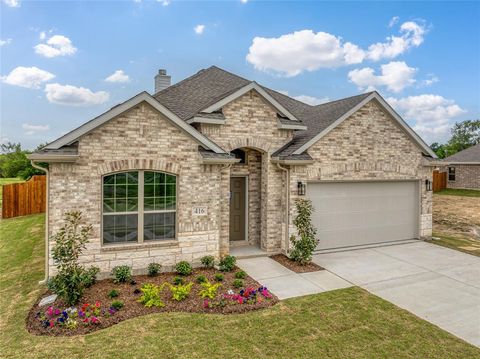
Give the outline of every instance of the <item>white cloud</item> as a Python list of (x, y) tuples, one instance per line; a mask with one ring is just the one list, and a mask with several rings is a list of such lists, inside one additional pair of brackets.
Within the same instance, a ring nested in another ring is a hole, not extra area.
[(42, 132), (47, 131), (51, 128), (50, 127), (47, 123), (47, 125), (33, 125), (28, 123), (24, 123), (23, 125), (22, 123), (22, 128), (26, 131), (25, 134), (28, 135), (32, 135), (38, 132)]
[(46, 43), (39, 44), (34, 46), (35, 52), (43, 56), (50, 58), (59, 56), (63, 56), (72, 55), (76, 53), (77, 49), (72, 44), (70, 39), (62, 35), (54, 35), (47, 40)]
[(105, 80), (106, 82), (117, 83), (125, 83), (130, 81), (130, 80), (129, 76), (125, 74), (123, 70), (116, 70), (112, 75), (108, 76)]
[(451, 126), (450, 120), (466, 112), (456, 104), (454, 100), (447, 99), (439, 95), (427, 94), (406, 97), (404, 98), (388, 98), (387, 100), (398, 112), (402, 114), (405, 119), (414, 123), (413, 128), (418, 133), (429, 143), (436, 141), (443, 142), (447, 139)]
[(399, 19), (399, 17), (398, 16), (394, 16), (394, 18), (393, 16), (389, 22), (388, 27), (392, 27), (398, 23)]
[(417, 69), (409, 66), (404, 62), (389, 62), (391, 63), (381, 65), (381, 75), (375, 75), (374, 69), (368, 67), (360, 69), (356, 69), (349, 72), (348, 76), (351, 82), (358, 86), (360, 90), (372, 91), (380, 86), (384, 86), (389, 90), (393, 92), (400, 92), (405, 88), (414, 84), (416, 80), (414, 78)]
[(308, 104), (314, 106), (325, 103), (330, 101), (331, 100), (327, 97), (319, 98), (307, 95), (301, 95), (297, 96), (293, 96), (291, 97), (297, 100)]
[(70, 85), (61, 85), (57, 83), (52, 84), (47, 84), (45, 88), (46, 96), (49, 102), (58, 104), (76, 106), (81, 106), (96, 105), (104, 103), (109, 100), (109, 94), (104, 91), (93, 92), (89, 89), (81, 87), (77, 87)]
[(11, 40), (13, 39), (9, 38), (5, 40), (0, 40), (0, 47), (7, 45), (8, 45), (13, 41)]
[(412, 47), (418, 47), (423, 41), (427, 30), (424, 25), (418, 23), (413, 21), (404, 22), (400, 27), (401, 36), (393, 36), (387, 37), (387, 41), (382, 43), (377, 43), (370, 45), (368, 49), (367, 58), (376, 61), (387, 58), (393, 58), (405, 52)]
[(256, 69), (264, 71), (272, 70), (281, 74), (288, 76), (295, 76), (305, 71), (312, 71), (322, 68), (327, 68), (363, 62), (364, 56), (364, 52), (356, 45), (349, 43), (343, 43), (342, 39), (331, 34), (323, 32), (316, 33), (311, 30), (302, 30), (275, 38), (255, 37), (246, 58)]
[(246, 4), (248, 1), (249, 0), (240, 0), (241, 3)]
[(41, 31), (39, 35), (39, 39), (41, 40), (45, 40), (47, 35), (46, 36), (46, 32), (45, 31)]
[(328, 102), (331, 100), (327, 97), (319, 98), (307, 95), (303, 95), (293, 96), (289, 95), (288, 91), (281, 90), (277, 92), (279, 92), (285, 95), (295, 99), (297, 100), (313, 106)]
[(157, 2), (161, 2), (162, 6), (166, 6), (170, 5), (171, 1), (169, 0), (157, 0)]
[(202, 35), (205, 29), (205, 25), (201, 24), (194, 26), (194, 31), (195, 33), (200, 35), (201, 33)]
[(430, 86), (440, 81), (438, 77), (436, 75), (432, 74), (428, 74), (426, 79), (423, 80), (422, 83), (423, 86)]
[(21, 4), (19, 0), (3, 0), (4, 4), (8, 6), (9, 7), (20, 7)]
[(305, 71), (313, 71), (323, 68), (332, 68), (354, 64), (360, 64), (366, 59), (377, 61), (387, 58), (393, 58), (413, 47), (418, 47), (423, 42), (426, 31), (425, 25), (412, 21), (407, 21), (400, 26), (400, 36), (389, 36), (386, 42), (371, 44), (366, 51), (357, 45), (350, 42), (344, 42), (342, 38), (326, 32), (315, 32), (311, 30), (305, 30), (297, 31), (274, 38), (256, 37), (253, 40), (246, 58), (256, 69), (263, 71), (272, 71), (281, 75), (290, 76), (295, 76)]
[(43, 82), (47, 82), (55, 77), (55, 75), (47, 71), (40, 69), (36, 67), (27, 67), (19, 66), (11, 71), (7, 76), (2, 76), (1, 79), (3, 82), (11, 85), (23, 87), (28, 88), (40, 88), (40, 86)]

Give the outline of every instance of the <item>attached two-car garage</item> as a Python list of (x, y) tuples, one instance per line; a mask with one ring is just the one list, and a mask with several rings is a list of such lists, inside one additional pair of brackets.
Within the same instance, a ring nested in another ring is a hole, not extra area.
[(419, 194), (418, 181), (386, 181), (382, 182), (309, 182), (307, 188), (307, 196), (312, 202), (315, 210), (312, 216), (312, 221), (317, 230), (317, 237), (320, 241), (317, 250), (320, 250), (383, 243), (418, 238), (419, 224)]

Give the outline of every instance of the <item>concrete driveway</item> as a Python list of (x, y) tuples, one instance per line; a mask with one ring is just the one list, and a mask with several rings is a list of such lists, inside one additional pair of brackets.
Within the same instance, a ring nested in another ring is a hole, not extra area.
[(480, 258), (424, 242), (419, 242), (314, 255), (314, 261), (340, 277), (361, 287), (403, 308), (476, 346), (480, 346)]

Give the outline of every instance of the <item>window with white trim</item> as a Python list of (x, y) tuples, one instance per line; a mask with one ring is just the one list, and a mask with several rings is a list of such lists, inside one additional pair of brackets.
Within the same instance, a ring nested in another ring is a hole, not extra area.
[(175, 239), (176, 233), (176, 176), (171, 174), (157, 171), (145, 171), (141, 170), (115, 173), (103, 177), (103, 244), (147, 242), (161, 240)]
[(451, 181), (455, 181), (455, 167), (448, 167), (448, 180)]

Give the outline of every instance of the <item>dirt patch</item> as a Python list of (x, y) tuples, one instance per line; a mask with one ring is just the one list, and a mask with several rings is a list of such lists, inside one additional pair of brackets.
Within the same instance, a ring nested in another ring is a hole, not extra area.
[(473, 239), (480, 239), (480, 197), (453, 196), (447, 195), (437, 195), (433, 194), (433, 231), (444, 233), (450, 235), (457, 235)]
[(276, 261), (285, 267), (297, 273), (303, 273), (324, 270), (322, 267), (312, 262), (306, 265), (301, 265), (298, 263), (290, 259), (286, 256), (283, 254), (279, 254), (275, 255), (269, 257)]
[[(66, 336), (86, 334), (101, 329), (109, 327), (124, 320), (148, 314), (162, 312), (184, 312), (225, 314), (242, 313), (269, 307), (277, 303), (278, 299), (272, 294), (268, 298), (258, 292), (260, 284), (248, 276), (243, 280), (244, 288), (252, 288), (257, 291), (256, 300), (242, 304), (231, 298), (225, 299), (229, 291), (239, 294), (241, 289), (235, 289), (232, 284), (235, 279), (235, 273), (238, 269), (233, 272), (222, 273), (224, 278), (214, 300), (208, 300), (213, 304), (210, 308), (205, 306), (204, 299), (199, 296), (202, 287), (196, 280), (197, 276), (204, 275), (212, 283), (216, 283), (214, 275), (220, 272), (213, 269), (198, 269), (188, 276), (183, 277), (185, 283), (194, 282), (188, 297), (181, 301), (173, 301), (170, 289), (166, 286), (160, 296), (165, 306), (148, 308), (137, 301), (142, 294), (139, 290), (143, 284), (148, 283), (159, 285), (166, 282), (173, 284), (173, 279), (179, 275), (172, 273), (162, 273), (155, 277), (141, 276), (134, 277), (135, 284), (127, 283), (117, 284), (111, 279), (101, 280), (86, 290), (77, 308), (79, 311), (85, 303), (92, 305), (100, 301), (101, 313), (106, 313), (98, 316), (100, 321), (95, 324), (84, 324), (79, 317), (76, 329), (69, 329), (55, 322), (52, 327), (46, 325), (45, 320), (40, 318), (47, 311), (48, 306), (40, 308), (38, 304), (41, 298), (51, 293), (46, 292), (37, 300), (30, 311), (26, 320), (26, 327), (29, 332), (36, 335)], [(111, 304), (115, 299), (124, 302), (124, 307), (112, 314), (107, 314)], [(62, 311), (68, 308), (60, 299), (52, 305)], [(114, 288), (119, 292), (118, 297), (111, 299), (106, 295)], [(217, 304), (223, 299), (223, 305)]]

